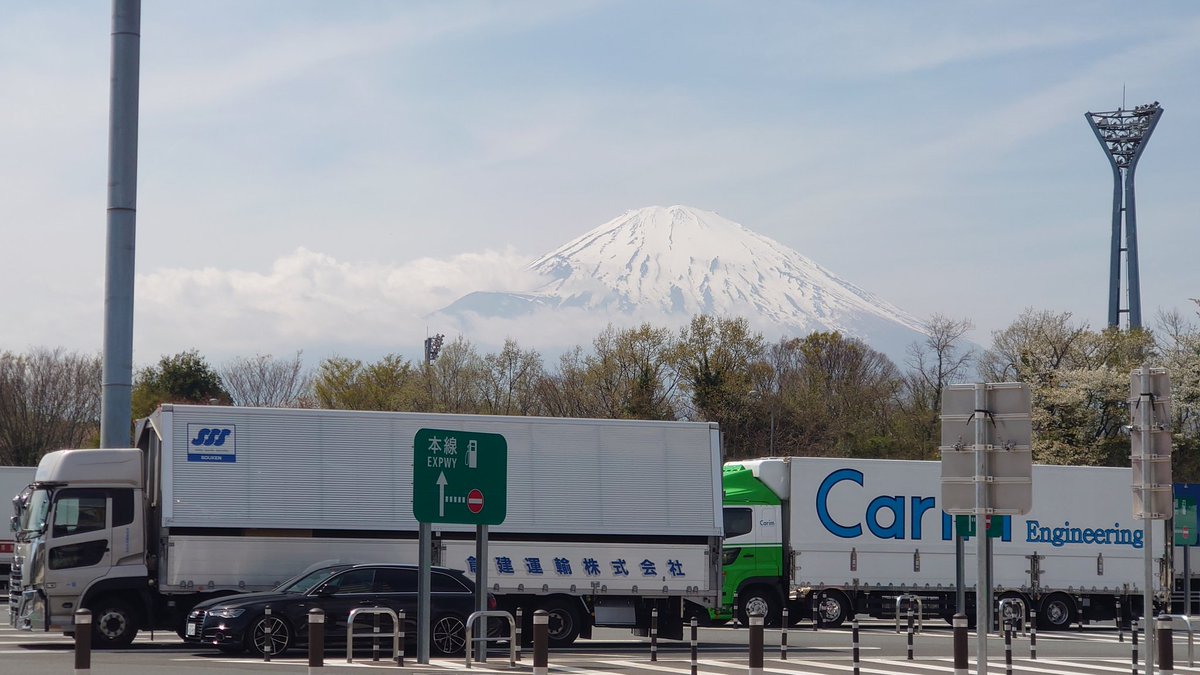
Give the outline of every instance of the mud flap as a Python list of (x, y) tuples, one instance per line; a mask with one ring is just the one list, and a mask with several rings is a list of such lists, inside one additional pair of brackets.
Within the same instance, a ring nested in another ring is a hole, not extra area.
[(643, 637), (649, 637), (652, 617), (652, 611), (653, 607), (658, 607), (657, 634), (658, 638), (677, 640), (683, 640), (682, 599), (677, 597), (661, 598), (638, 603), (635, 611), (638, 628), (631, 629), (633, 634)]

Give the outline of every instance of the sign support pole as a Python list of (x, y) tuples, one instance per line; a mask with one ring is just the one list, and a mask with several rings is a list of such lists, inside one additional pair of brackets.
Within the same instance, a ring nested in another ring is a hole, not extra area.
[(1153, 417), (1153, 399), (1151, 393), (1151, 373), (1147, 364), (1141, 368), (1140, 416), (1141, 420), (1139, 433), (1141, 437), (1142, 457), (1142, 501), (1144, 542), (1143, 546), (1144, 556), (1143, 623), (1146, 627), (1145, 637), (1147, 657), (1145, 671), (1146, 675), (1154, 675), (1155, 633), (1152, 629), (1155, 615), (1153, 605), (1153, 499), (1154, 462), (1155, 456), (1151, 436)]
[(419, 561), (417, 622), (418, 648), (417, 660), (419, 664), (429, 664), (430, 656), (431, 566), (432, 550), (431, 524), (427, 522), (419, 522)]
[[(488, 610), (488, 556), (488, 525), (476, 525), (476, 610), (482, 612)], [(487, 648), (488, 642), (484, 639), (476, 651), (477, 655), (476, 661), (482, 663), (487, 661)], [(480, 631), (480, 636), (486, 638), (488, 634), (488, 617), (484, 616), (482, 620), (482, 627)]]
[(975, 478), (976, 514), (975, 526), (977, 574), (976, 593), (977, 675), (987, 675), (987, 639), (990, 626), (990, 582), (988, 578), (987, 541), (988, 537), (986, 516), (988, 507), (987, 480), (988, 476), (986, 448), (987, 436), (987, 392), (985, 383), (974, 383), (975, 458), (976, 474)]

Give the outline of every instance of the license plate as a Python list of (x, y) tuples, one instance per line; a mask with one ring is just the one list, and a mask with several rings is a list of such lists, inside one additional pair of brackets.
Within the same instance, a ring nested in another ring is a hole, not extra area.
[(197, 632), (197, 624), (188, 622), (186, 625), (186, 635), (190, 637), (195, 636)]

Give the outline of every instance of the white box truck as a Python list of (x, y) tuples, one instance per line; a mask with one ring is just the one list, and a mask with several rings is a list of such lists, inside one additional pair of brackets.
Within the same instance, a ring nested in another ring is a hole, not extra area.
[[(30, 467), (0, 466), (0, 496), (7, 502), (16, 500), (18, 496), (33, 480), (36, 468)], [(7, 589), (11, 563), (14, 551), (13, 536), (13, 530), (10, 526), (0, 533), (0, 589)]]
[[(779, 623), (782, 607), (789, 608), (789, 621), (813, 617), (827, 625), (838, 625), (852, 615), (863, 613), (879, 618), (895, 617), (897, 596), (912, 594), (920, 598), (925, 616), (951, 617), (956, 610), (956, 563), (953, 519), (940, 510), (940, 462), (791, 457), (731, 462), (724, 467), (725, 535), (723, 608), (717, 618), (729, 618), (736, 602), (738, 618), (743, 621), (748, 612), (765, 613), (768, 623)], [(1132, 519), (1131, 472), (1126, 468), (1034, 465), (1032, 512), (993, 524), (1002, 536), (992, 539), (994, 599), (1017, 598), (1037, 614), (1040, 627), (1058, 630), (1079, 621), (1113, 620), (1119, 608), (1124, 621), (1141, 613), (1144, 565), (1142, 521)], [(1169, 546), (1162, 523), (1157, 523), (1153, 538), (1157, 597), (1163, 602), (1170, 587)], [(975, 542), (964, 545), (967, 615), (974, 618)]]
[[(198, 601), (215, 595), (268, 589), (319, 561), (418, 563), (418, 524), (413, 515), (414, 435), (422, 428), (500, 434), (507, 442), (507, 518), (489, 529), (488, 586), (504, 609), (522, 608), (527, 622), (537, 608), (550, 612), (554, 644), (565, 645), (599, 625), (647, 629), (652, 608), (659, 608), (659, 634), (682, 637), (682, 612), (715, 605), (719, 601), (722, 522), (720, 433), (716, 424), (701, 423), (164, 405), (139, 425), (137, 449), (68, 450), (49, 453), (39, 465), (29, 506), (20, 518), (11, 620), (18, 629), (71, 631), (72, 613), (81, 606), (93, 610), (97, 646), (127, 644), (141, 628), (181, 629), (188, 611)], [(434, 524), (434, 563), (474, 572), (474, 526)]]

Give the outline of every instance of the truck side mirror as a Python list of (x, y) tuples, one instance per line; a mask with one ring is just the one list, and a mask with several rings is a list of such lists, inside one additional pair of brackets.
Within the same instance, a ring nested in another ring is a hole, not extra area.
[(10, 516), (10, 530), (14, 532), (18, 531), (18, 517), (15, 515)]

